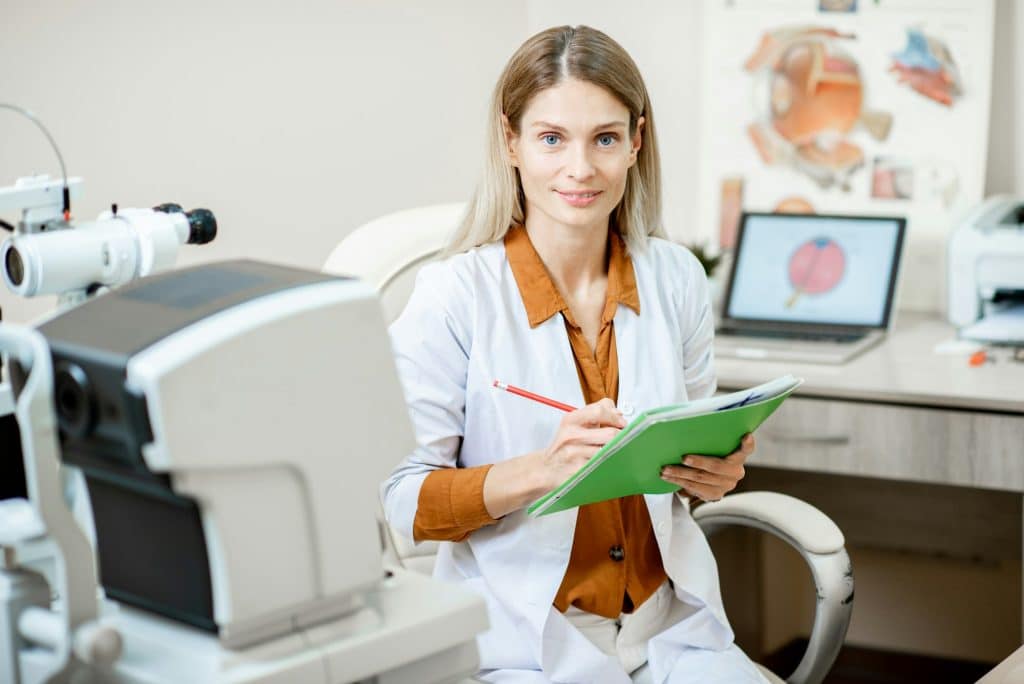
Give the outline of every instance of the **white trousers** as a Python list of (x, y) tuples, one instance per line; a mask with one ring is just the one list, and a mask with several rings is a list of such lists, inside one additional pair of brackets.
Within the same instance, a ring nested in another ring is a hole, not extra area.
[(565, 617), (585, 636), (605, 654), (617, 656), (625, 671), (632, 674), (647, 662), (647, 643), (653, 637), (676, 622), (671, 615), (673, 606), (677, 601), (667, 580), (646, 600), (630, 614), (622, 613), (617, 620), (589, 613), (572, 606), (565, 612)]
[[(622, 614), (616, 619), (601, 617), (570, 606), (564, 615), (583, 635), (605, 654), (617, 657), (625, 672), (629, 674), (634, 684), (653, 684), (653, 676), (648, 665), (648, 643), (652, 638), (685, 618), (692, 609), (677, 599), (668, 581), (630, 614)], [(725, 651), (708, 651), (696, 648), (688, 649), (664, 679), (664, 684), (768, 684), (755, 664), (733, 643)], [(484, 672), (477, 675), (477, 681), (499, 684), (549, 684), (550, 680), (541, 671), (504, 669)]]
[[(646, 666), (648, 655), (648, 643), (651, 638), (680, 621), (688, 609), (683, 603), (677, 600), (667, 580), (645, 601), (630, 614), (623, 613), (616, 620), (588, 613), (572, 606), (564, 614), (575, 627), (604, 653), (618, 658), (624, 670), (629, 673), (634, 684), (653, 684), (651, 669)], [(767, 683), (756, 667), (734, 643), (726, 652), (719, 654), (705, 654), (711, 661), (708, 668), (690, 667), (691, 672), (673, 671), (668, 682), (709, 682), (713, 681)], [(692, 665), (696, 665), (700, 658), (691, 659)], [(722, 661), (732, 661), (725, 668)]]

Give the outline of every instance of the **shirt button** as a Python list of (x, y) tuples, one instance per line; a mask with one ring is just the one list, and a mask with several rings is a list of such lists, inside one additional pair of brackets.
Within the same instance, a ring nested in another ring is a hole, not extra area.
[(624, 417), (629, 417), (635, 413), (635, 409), (633, 405), (628, 403), (621, 404), (620, 410)]
[(617, 562), (621, 562), (624, 558), (624, 548), (620, 545), (613, 545), (609, 550), (609, 556), (613, 561)]

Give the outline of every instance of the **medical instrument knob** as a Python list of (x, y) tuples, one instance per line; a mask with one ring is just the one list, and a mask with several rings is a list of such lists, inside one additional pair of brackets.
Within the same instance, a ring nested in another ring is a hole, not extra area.
[(75, 631), (73, 639), (73, 650), (80, 659), (87, 663), (104, 667), (109, 667), (119, 659), (123, 652), (123, 638), (119, 631), (111, 625), (102, 625), (92, 621), (84, 624)]
[(189, 221), (190, 231), (188, 243), (193, 244), (206, 244), (212, 241), (216, 237), (217, 231), (217, 221), (212, 211), (202, 208), (198, 208), (185, 213)]
[(206, 244), (210, 242), (216, 237), (217, 229), (217, 224), (215, 216), (210, 210), (201, 208), (186, 212), (181, 205), (174, 203), (165, 203), (152, 208), (153, 210), (165, 213), (184, 213), (188, 219), (190, 231), (187, 243), (192, 244)]
[(184, 207), (176, 203), (164, 203), (153, 207), (153, 210), (164, 213), (185, 213)]

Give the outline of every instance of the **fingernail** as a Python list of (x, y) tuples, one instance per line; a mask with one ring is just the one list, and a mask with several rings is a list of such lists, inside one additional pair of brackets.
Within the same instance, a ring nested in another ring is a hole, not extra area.
[(691, 457), (687, 457), (683, 459), (683, 464), (689, 466), (693, 464), (693, 460)]

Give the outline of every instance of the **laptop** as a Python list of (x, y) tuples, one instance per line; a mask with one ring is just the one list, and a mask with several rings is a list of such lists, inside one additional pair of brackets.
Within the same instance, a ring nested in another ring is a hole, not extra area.
[(727, 283), (721, 320), (715, 339), (715, 354), (720, 357), (842, 364), (882, 340), (891, 323), (894, 294), (905, 230), (905, 218), (892, 217), (746, 213), (742, 214), (733, 263)]

